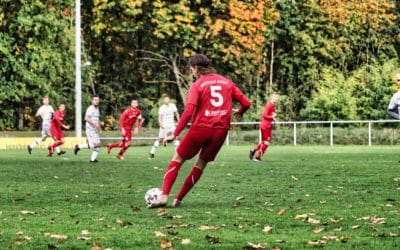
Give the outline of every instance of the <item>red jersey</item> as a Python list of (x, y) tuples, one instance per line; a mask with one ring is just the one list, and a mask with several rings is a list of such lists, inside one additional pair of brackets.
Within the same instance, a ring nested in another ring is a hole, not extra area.
[(128, 128), (130, 131), (135, 122), (138, 121), (138, 123), (137, 127), (140, 127), (142, 123), (142, 120), (141, 111), (137, 108), (128, 107), (120, 116), (119, 120), (119, 124), (120, 128)]
[(65, 114), (59, 110), (56, 110), (53, 114), (52, 120), (51, 122), (51, 126), (52, 128), (61, 130)]
[[(197, 127), (218, 128), (229, 129), (230, 125), (232, 110), (232, 104), (233, 100), (239, 101), (241, 105), (239, 113), (243, 113), (251, 106), (250, 102), (233, 82), (218, 74), (208, 74), (200, 77), (190, 88), (188, 95), (187, 103), (184, 114), (183, 113), (180, 121), (173, 135), (178, 136), (188, 121), (185, 116), (193, 113), (192, 120), (192, 127)], [(192, 110), (194, 107), (194, 113)]]
[(265, 107), (261, 117), (261, 121), (260, 128), (264, 128), (271, 127), (271, 125), (273, 121), (274, 118), (273, 115), (275, 111), (275, 104), (271, 101), (267, 103)]

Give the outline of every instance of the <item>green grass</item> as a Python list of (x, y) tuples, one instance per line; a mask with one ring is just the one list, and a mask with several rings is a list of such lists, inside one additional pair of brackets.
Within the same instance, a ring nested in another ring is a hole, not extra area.
[[(230, 146), (222, 149), (216, 161), (208, 167), (199, 183), (186, 198), (182, 208), (166, 208), (166, 215), (158, 216), (158, 211), (145, 208), (143, 197), (148, 188), (161, 186), (163, 174), (172, 154), (173, 147), (160, 148), (156, 159), (152, 161), (147, 160), (148, 147), (133, 147), (128, 150), (125, 161), (119, 161), (113, 156), (107, 156), (103, 148), (97, 165), (88, 164), (89, 151), (81, 151), (78, 156), (73, 156), (70, 149), (65, 157), (47, 158), (45, 150), (38, 150), (29, 155), (24, 151), (8, 150), (0, 152), (0, 249), (43, 249), (54, 247), (62, 249), (90, 249), (96, 242), (104, 248), (121, 249), (159, 249), (161, 240), (165, 238), (172, 241), (174, 249), (242, 249), (249, 243), (260, 243), (268, 249), (275, 246), (285, 249), (295, 249), (310, 248), (307, 241), (321, 239), (325, 236), (337, 236), (339, 240), (328, 240), (323, 247), (327, 249), (400, 249), (400, 238), (388, 236), (400, 233), (400, 180), (395, 180), (400, 176), (399, 147), (363, 147), (272, 146), (260, 164), (248, 161), (247, 157), (249, 146)], [(193, 161), (185, 163), (172, 192), (176, 193), (192, 165)], [(320, 225), (294, 219), (294, 215), (305, 214), (319, 221)], [(60, 240), (49, 237), (47, 233), (67, 235), (68, 240)], [(90, 230), (89, 240), (77, 240), (83, 230)], [(384, 224), (376, 224), (367, 216), (384, 218)], [(198, 228), (203, 225), (212, 226), (217, 229), (203, 231)], [(272, 233), (262, 232), (266, 224), (272, 227)], [(181, 239), (191, 239), (190, 245), (181, 245)], [(166, 237), (155, 237), (155, 230), (164, 233)], [(317, 227), (325, 229), (320, 234), (312, 231)], [(35, 214), (21, 214), (25, 209)], [(243, 196), (244, 200), (236, 201), (238, 196)], [(285, 214), (277, 215), (284, 208)], [(182, 218), (173, 218), (180, 214)], [(341, 231), (333, 230), (342, 227)]]

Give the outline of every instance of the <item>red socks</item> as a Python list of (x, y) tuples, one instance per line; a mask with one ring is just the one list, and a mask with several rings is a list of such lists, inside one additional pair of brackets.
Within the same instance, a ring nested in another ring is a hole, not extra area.
[(182, 164), (176, 161), (171, 161), (168, 167), (164, 176), (163, 187), (163, 195), (169, 195), (171, 189), (177, 177), (181, 165)]
[(260, 147), (257, 155), (257, 158), (261, 158), (266, 151), (268, 147), (268, 145), (263, 143), (261, 145), (260, 143)]
[(202, 174), (203, 170), (197, 167), (193, 167), (191, 172), (186, 178), (184, 183), (181, 188), (178, 195), (175, 198), (181, 201), (192, 188), (197, 182), (200, 178)]
[(54, 152), (55, 148), (63, 144), (64, 143), (60, 141), (58, 142), (53, 143), (53, 145), (51, 147), (51, 151)]

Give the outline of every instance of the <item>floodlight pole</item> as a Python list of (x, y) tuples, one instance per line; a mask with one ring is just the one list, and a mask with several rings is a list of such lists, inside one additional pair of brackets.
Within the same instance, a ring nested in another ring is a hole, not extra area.
[(82, 134), (82, 94), (81, 83), (82, 85), (81, 66), (81, 0), (76, 0), (75, 3), (75, 134), (79, 144), (81, 142)]

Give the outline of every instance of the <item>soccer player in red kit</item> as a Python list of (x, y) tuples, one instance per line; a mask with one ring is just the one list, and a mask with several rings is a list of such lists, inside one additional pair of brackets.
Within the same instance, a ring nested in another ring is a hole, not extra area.
[(181, 205), (182, 200), (200, 178), (208, 162), (213, 161), (225, 141), (230, 125), (232, 110), (232, 105), (233, 99), (241, 103), (240, 109), (233, 113), (239, 120), (245, 111), (251, 106), (250, 102), (233, 82), (222, 76), (216, 73), (214, 69), (210, 67), (209, 59), (205, 56), (199, 54), (189, 59), (190, 68), (193, 75), (197, 80), (190, 87), (186, 106), (177, 127), (172, 135), (166, 138), (165, 141), (170, 141), (178, 137), (189, 121), (192, 117), (192, 125), (178, 147), (168, 167), (164, 176), (163, 187), (163, 192), (161, 196), (148, 207), (151, 208), (166, 206), (170, 191), (177, 177), (181, 165), (187, 160), (191, 159), (200, 152), (198, 159), (173, 202), (172, 206), (176, 207)]
[(50, 132), (52, 137), (54, 141), (52, 145), (48, 147), (49, 153), (48, 151), (48, 155), (50, 158), (53, 154), (55, 149), (65, 143), (64, 135), (62, 131), (62, 127), (68, 130), (70, 127), (69, 125), (65, 125), (63, 122), (65, 114), (65, 106), (64, 104), (60, 104), (58, 108), (53, 114), (53, 115), (50, 127)]
[(249, 156), (250, 160), (253, 160), (255, 153), (258, 152), (258, 153), (254, 161), (260, 162), (261, 158), (268, 148), (270, 142), (272, 138), (272, 123), (276, 116), (275, 109), (276, 104), (278, 97), (277, 93), (272, 93), (271, 95), (271, 99), (266, 105), (262, 114), (260, 126), (261, 136), (261, 141), (255, 148), (251, 150)]
[(137, 120), (137, 124), (134, 130), (134, 134), (137, 135), (142, 124), (142, 118), (140, 109), (138, 108), (139, 104), (137, 99), (133, 99), (130, 106), (120, 115), (119, 121), (119, 125), (121, 132), (122, 138), (121, 142), (108, 144), (107, 149), (108, 154), (110, 154), (111, 150), (116, 147), (121, 148), (117, 156), (118, 159), (122, 160), (124, 159), (123, 155), (129, 146), (132, 140), (132, 133), (131, 131), (133, 126)]

